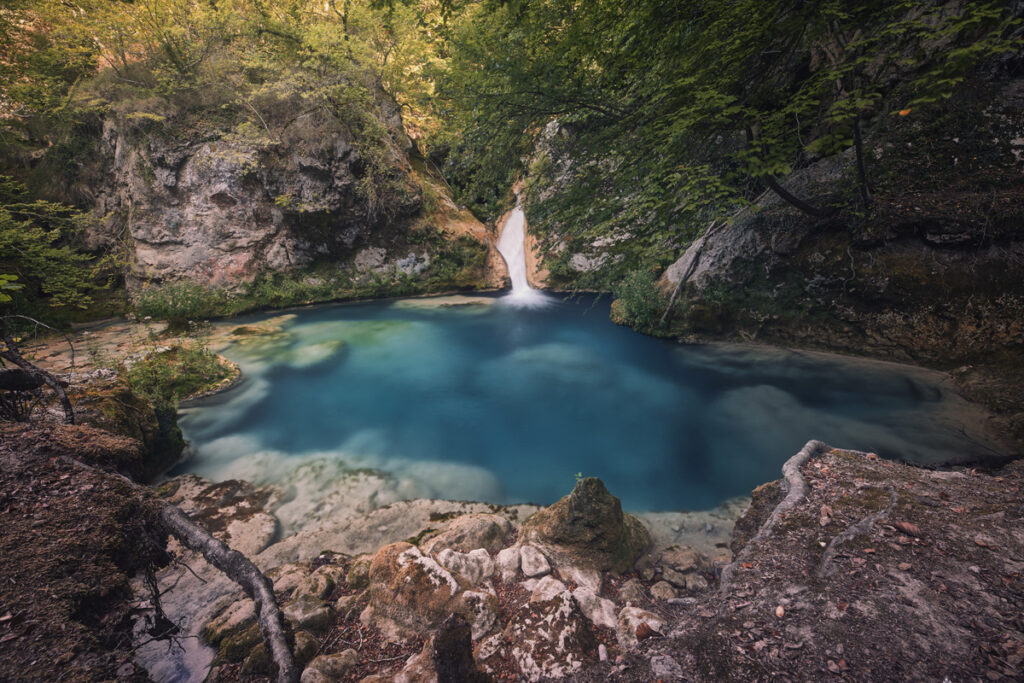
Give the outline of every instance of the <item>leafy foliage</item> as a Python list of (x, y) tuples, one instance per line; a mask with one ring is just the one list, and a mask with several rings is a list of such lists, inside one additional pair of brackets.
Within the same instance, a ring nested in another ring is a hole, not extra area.
[(0, 302), (13, 302), (22, 310), (34, 311), (38, 308), (85, 307), (93, 301), (88, 292), (94, 285), (93, 259), (73, 246), (75, 238), (88, 217), (66, 205), (29, 198), (26, 187), (9, 177), (0, 175), (0, 274)]
[(158, 286), (150, 286), (143, 289), (137, 297), (134, 305), (136, 316), (143, 318), (151, 318), (166, 321), (172, 332), (187, 331), (203, 320), (223, 314), (229, 295), (223, 290), (192, 282), (176, 282)]
[[(915, 117), (951, 95), (980, 65), (1021, 49), (1012, 32), (1019, 24), (1003, 2), (954, 3), (916, 0), (857, 2), (845, 0), (811, 3), (790, 0), (666, 3), (654, 0), (636, 2), (541, 0), (533, 2), (482, 3), (467, 11), (454, 30), (452, 55), (439, 92), (449, 106), (446, 135), (453, 141), (447, 169), (464, 202), (493, 216), (515, 175), (527, 175), (527, 205), (534, 230), (548, 234), (547, 249), (587, 253), (596, 247), (610, 256), (602, 267), (612, 282), (622, 270), (677, 253), (713, 219), (732, 213), (791, 171), (849, 148), (861, 133), (900, 113)], [(861, 193), (814, 198), (836, 208), (846, 207), (869, 196), (866, 172)], [(540, 149), (529, 161), (524, 150)]]

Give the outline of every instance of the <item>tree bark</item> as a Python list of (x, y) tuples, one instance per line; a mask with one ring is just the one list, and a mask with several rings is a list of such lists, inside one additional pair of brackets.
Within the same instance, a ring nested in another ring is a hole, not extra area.
[(165, 504), (161, 512), (161, 518), (171, 532), (187, 547), (201, 554), (211, 564), (241, 586), (254, 601), (258, 612), (258, 621), (271, 659), (277, 666), (277, 683), (298, 683), (300, 674), (288, 643), (283, 616), (276, 602), (271, 581), (247, 558), (242, 553), (231, 549), (193, 521), (177, 507)]
[(871, 189), (868, 180), (863, 150), (863, 144), (859, 116), (854, 121), (853, 127), (854, 135), (854, 145), (855, 149), (859, 182), (861, 198), (865, 208), (871, 205), (872, 197)]

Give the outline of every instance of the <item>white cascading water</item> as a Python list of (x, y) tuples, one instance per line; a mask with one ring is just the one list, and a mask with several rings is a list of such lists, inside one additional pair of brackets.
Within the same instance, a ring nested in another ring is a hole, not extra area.
[(501, 300), (515, 307), (539, 307), (550, 303), (549, 299), (541, 292), (531, 287), (526, 276), (525, 231), (525, 215), (518, 203), (503, 225), (497, 246), (499, 252), (505, 260), (512, 283), (512, 292)]

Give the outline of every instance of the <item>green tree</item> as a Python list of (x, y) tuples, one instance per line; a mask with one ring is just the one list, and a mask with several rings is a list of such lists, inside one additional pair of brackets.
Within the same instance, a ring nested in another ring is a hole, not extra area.
[[(93, 258), (77, 250), (73, 245), (76, 236), (87, 216), (66, 205), (29, 198), (25, 186), (6, 176), (0, 176), (0, 271), (7, 300), (14, 298), (30, 308), (38, 306), (53, 308), (69, 307), (85, 308), (92, 300), (88, 292), (94, 285)], [(12, 280), (15, 276), (22, 288), (12, 292)]]
[[(721, 2), (696, 0), (687, 3), (538, 0), (527, 2), (482, 2), (464, 14), (455, 27), (450, 61), (440, 91), (448, 108), (446, 136), (453, 141), (448, 171), (467, 205), (494, 214), (513, 177), (524, 172), (525, 150), (534, 150), (535, 171), (543, 172), (527, 195), (535, 229), (554, 231), (576, 249), (611, 239), (605, 250), (625, 257), (606, 260), (609, 273), (681, 248), (709, 222), (770, 189), (809, 214), (821, 215), (870, 200), (870, 175), (862, 151), (862, 136), (900, 112), (914, 114), (949, 96), (974, 70), (994, 57), (1020, 50), (1012, 31), (1018, 23), (1004, 2), (957, 3), (926, 0), (806, 2), (791, 0)], [(855, 196), (797, 197), (783, 186), (786, 173), (853, 147), (858, 151), (860, 188)]]

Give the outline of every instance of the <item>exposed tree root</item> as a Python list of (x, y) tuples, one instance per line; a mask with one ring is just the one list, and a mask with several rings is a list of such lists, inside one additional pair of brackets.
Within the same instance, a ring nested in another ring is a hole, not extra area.
[(882, 510), (868, 515), (833, 538), (826, 548), (821, 560), (817, 574), (817, 578), (823, 578), (831, 574), (831, 564), (841, 545), (857, 536), (868, 532), (875, 523), (884, 518), (890, 513), (896, 502), (895, 488), (889, 487), (890, 500), (887, 506)]
[(211, 564), (240, 586), (254, 600), (258, 613), (258, 620), (271, 661), (277, 666), (277, 683), (299, 683), (300, 671), (296, 665), (288, 640), (288, 631), (274, 595), (272, 582), (243, 554), (229, 547), (193, 521), (178, 507), (159, 500), (151, 490), (118, 473), (103, 471), (69, 457), (61, 458), (79, 468), (117, 478), (129, 485), (135, 492), (160, 507), (160, 518), (170, 532), (188, 548), (199, 553)]
[(808, 486), (799, 469), (814, 456), (831, 449), (829, 445), (817, 440), (811, 440), (795, 455), (786, 461), (782, 468), (783, 477), (782, 486), (786, 494), (784, 499), (776, 505), (769, 517), (761, 527), (755, 536), (751, 538), (730, 564), (723, 568), (720, 579), (719, 592), (720, 599), (726, 597), (731, 589), (735, 571), (753, 553), (753, 548), (769, 535), (780, 517), (795, 507), (806, 498)]

